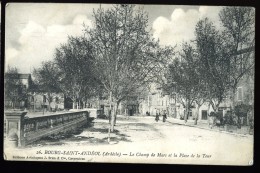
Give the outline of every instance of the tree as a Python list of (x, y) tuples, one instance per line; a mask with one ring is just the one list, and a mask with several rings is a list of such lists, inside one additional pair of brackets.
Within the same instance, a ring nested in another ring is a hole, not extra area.
[(196, 88), (195, 95), (195, 100), (194, 100), (197, 106), (197, 112), (196, 110), (194, 125), (197, 125), (197, 121), (199, 116), (199, 110), (202, 105), (206, 102), (208, 98), (208, 94), (206, 86), (208, 86), (203, 78), (202, 72), (204, 71), (201, 67), (200, 61), (197, 58), (195, 72), (198, 78), (195, 84)]
[(98, 80), (94, 77), (93, 72), (94, 64), (93, 66), (94, 60), (93, 56), (92, 50), (93, 52), (92, 44), (83, 37), (69, 37), (67, 43), (62, 45), (58, 48), (56, 50), (54, 62), (57, 68), (56, 69), (59, 75), (58, 82), (60, 89), (69, 97), (73, 100), (73, 109), (76, 102), (86, 101), (90, 97), (94, 95), (99, 95), (101, 88)]
[(59, 75), (57, 72), (57, 68), (55, 64), (51, 61), (44, 61), (46, 62), (42, 62), (41, 67), (38, 68), (33, 70), (33, 74), (35, 78), (35, 83), (37, 87), (37, 88), (33, 89), (41, 92), (46, 94), (43, 95), (45, 96), (47, 101), (48, 101), (49, 106), (48, 107), (50, 110), (50, 104), (54, 97), (53, 93), (57, 93), (61, 91), (58, 81)]
[(250, 7), (224, 7), (219, 14), (220, 19), (224, 29), (223, 33), (225, 41), (225, 46), (229, 53), (227, 55), (229, 59), (229, 77), (230, 75), (229, 83), (229, 87), (231, 91), (232, 106), (234, 109), (234, 102), (235, 102), (234, 98), (237, 87), (238, 84), (245, 75), (249, 73), (249, 76), (253, 76), (253, 72), (255, 61), (254, 63), (255, 28), (255, 12), (254, 8)]
[(195, 33), (196, 39), (195, 39), (197, 51), (201, 67), (201, 77), (204, 81), (206, 88), (208, 99), (211, 105), (215, 112), (218, 111), (219, 105), (223, 100), (227, 91), (229, 75), (228, 70), (229, 70), (230, 60), (227, 55), (227, 49), (223, 45), (224, 40), (221, 35), (216, 29), (212, 22), (211, 22), (206, 18), (199, 21), (196, 26)]
[(152, 81), (153, 77), (152, 72), (157, 66), (155, 62), (159, 56), (163, 56), (164, 51), (159, 49), (158, 42), (155, 42), (147, 30), (148, 20), (147, 14), (141, 9), (136, 9), (134, 5), (114, 5), (112, 9), (105, 10), (101, 8), (94, 12), (94, 28), (86, 28), (85, 32), (89, 41), (93, 46), (93, 52), (94, 61), (93, 66), (95, 78), (99, 80), (105, 91), (109, 94), (110, 109), (112, 113), (111, 120), (111, 131), (113, 131), (116, 118), (116, 114), (118, 106), (122, 100), (128, 97), (126, 96), (134, 95), (140, 87)]
[(234, 108), (234, 112), (237, 117), (238, 122), (237, 123), (237, 124), (240, 129), (241, 125), (241, 119), (242, 117), (246, 118), (248, 113), (250, 110), (251, 109), (252, 109), (250, 105), (242, 104), (238, 105), (237, 104)]
[(22, 101), (26, 101), (27, 95), (27, 90), (25, 86), (23, 84), (20, 78), (20, 76), (18, 72), (18, 69), (14, 67), (15, 68), (8, 67), (7, 71), (5, 74), (4, 88), (5, 94), (5, 99), (6, 101), (9, 100), (12, 102), (13, 109), (17, 108), (16, 107), (16, 103)]
[(172, 64), (169, 65), (169, 71), (168, 82), (167, 82), (171, 89), (175, 88), (175, 91), (178, 95), (178, 99), (185, 109), (185, 113), (184, 118), (185, 122), (187, 122), (188, 115), (193, 102), (194, 102), (197, 96), (198, 87), (199, 87), (198, 83), (200, 79), (196, 69), (197, 69), (197, 62), (195, 51), (190, 44), (182, 44), (182, 49), (179, 55), (181, 55), (175, 59)]

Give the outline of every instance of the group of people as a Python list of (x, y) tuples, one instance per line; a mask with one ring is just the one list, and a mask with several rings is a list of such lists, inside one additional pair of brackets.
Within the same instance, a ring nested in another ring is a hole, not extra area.
[[(162, 114), (163, 120), (163, 122), (165, 122), (167, 118), (166, 111), (164, 110)], [(156, 114), (155, 121), (158, 122), (159, 120), (160, 115), (161, 116), (160, 112), (156, 112)]]

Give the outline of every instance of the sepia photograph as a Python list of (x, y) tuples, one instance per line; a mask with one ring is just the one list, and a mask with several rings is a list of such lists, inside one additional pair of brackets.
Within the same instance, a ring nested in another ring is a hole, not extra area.
[(79, 3), (8, 3), (5, 7), (4, 92), (4, 149), (3, 158), (8, 161), (74, 162), (169, 164), (218, 165), (229, 165), (250, 166), (254, 164), (254, 116), (255, 72), (255, 8), (248, 6), (223, 6), (131, 4)]

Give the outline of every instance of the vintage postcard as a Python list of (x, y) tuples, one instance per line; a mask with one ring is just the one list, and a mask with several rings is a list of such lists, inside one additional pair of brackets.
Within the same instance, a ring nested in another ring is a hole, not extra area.
[(6, 5), (5, 28), (4, 111), (4, 160), (27, 161), (129, 163), (223, 165), (238, 165), (249, 166), (254, 164), (254, 125), (255, 37), (255, 8), (235, 6), (212, 6), (113, 4), (33, 3), (10, 3)]

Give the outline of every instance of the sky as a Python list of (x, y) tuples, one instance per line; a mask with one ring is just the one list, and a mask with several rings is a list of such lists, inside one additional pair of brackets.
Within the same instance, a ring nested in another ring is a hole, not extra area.
[[(54, 57), (55, 48), (59, 47), (59, 44), (66, 43), (68, 36), (78, 36), (83, 35), (83, 23), (91, 28), (93, 17), (92, 18), (93, 10), (99, 8), (101, 4), (76, 4), (26, 3), (11, 3), (6, 6), (5, 53), (5, 71), (8, 67), (6, 66), (17, 67), (21, 73), (31, 73), (34, 68), (38, 68), (41, 64), (42, 61), (52, 60)], [(148, 13), (149, 21), (148, 28), (151, 28), (151, 33), (154, 38), (159, 39), (161, 45), (179, 45), (184, 42), (194, 39), (194, 32), (195, 26), (199, 19), (207, 17), (219, 27), (219, 21), (218, 14), (222, 7), (215, 6), (187, 6), (165, 5), (141, 5)], [(110, 4), (102, 4), (101, 7), (107, 9), (113, 6)]]

